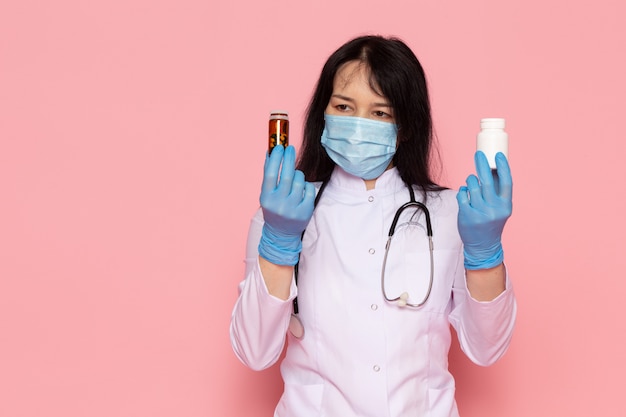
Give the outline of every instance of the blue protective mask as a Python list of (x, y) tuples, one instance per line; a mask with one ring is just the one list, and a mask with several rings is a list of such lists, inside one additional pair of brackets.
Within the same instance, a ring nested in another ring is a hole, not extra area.
[(380, 176), (389, 165), (396, 151), (397, 129), (396, 124), (352, 116), (337, 116), (325, 114), (325, 126), (321, 138), (321, 142), (330, 158), (338, 165), (348, 173), (366, 180), (374, 179)]

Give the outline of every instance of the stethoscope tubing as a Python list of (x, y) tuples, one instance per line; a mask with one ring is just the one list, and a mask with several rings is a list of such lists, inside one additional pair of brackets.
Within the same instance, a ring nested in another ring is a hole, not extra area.
[[(391, 224), (385, 249), (381, 274), (381, 288), (383, 296), (387, 302), (397, 302), (400, 307), (406, 306), (418, 308), (424, 305), (429, 298), (431, 293), (434, 280), (434, 259), (433, 234), (429, 210), (423, 203), (415, 201), (411, 187), (411, 201), (404, 204), (398, 209)], [(404, 292), (399, 296), (394, 298), (388, 298), (385, 286), (385, 275), (387, 259), (393, 236), (399, 219), (403, 211), (411, 207), (418, 207), (424, 213), (428, 239), (429, 243), (430, 269), (428, 290), (420, 303), (408, 303), (408, 293)]]
[[(414, 192), (412, 186), (406, 184), (410, 194), (410, 201), (402, 205), (396, 212), (389, 231), (387, 241), (385, 247), (385, 251), (381, 273), (381, 288), (384, 299), (388, 302), (392, 303), (396, 302), (400, 308), (406, 306), (416, 308), (422, 307), (428, 300), (432, 290), (434, 279), (434, 258), (433, 235), (431, 220), (429, 211), (424, 204), (415, 200)], [(417, 207), (424, 213), (426, 226), (426, 232), (429, 243), (430, 269), (428, 289), (423, 299), (418, 303), (408, 303), (408, 293), (404, 292), (400, 296), (393, 298), (388, 298), (385, 287), (385, 273), (388, 254), (396, 227), (402, 212), (411, 207)], [(299, 309), (297, 296), (293, 301), (293, 307), (292, 322), (295, 322), (296, 332), (291, 331), (298, 339), (304, 336), (304, 329), (298, 317)], [(316, 196), (314, 203), (314, 207), (316, 207), (326, 186), (329, 182), (324, 180)], [(297, 286), (299, 263), (294, 266), (294, 279)], [(306, 232), (302, 231), (302, 239)]]

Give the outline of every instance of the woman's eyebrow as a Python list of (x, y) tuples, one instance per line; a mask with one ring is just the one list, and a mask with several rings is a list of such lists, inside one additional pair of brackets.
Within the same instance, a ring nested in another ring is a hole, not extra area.
[[(339, 94), (332, 94), (332, 96), (331, 97), (340, 99), (351, 102), (354, 102), (355, 100), (349, 97)], [(378, 107), (385, 107), (392, 108), (391, 104), (387, 102), (375, 102), (371, 105)]]
[(354, 102), (354, 99), (350, 98), (351, 97), (344, 96), (340, 94), (332, 94), (332, 97), (341, 99), (347, 101)]

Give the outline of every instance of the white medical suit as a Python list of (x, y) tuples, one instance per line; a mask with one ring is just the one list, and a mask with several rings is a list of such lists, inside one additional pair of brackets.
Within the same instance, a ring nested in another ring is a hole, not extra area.
[[(458, 416), (454, 380), (448, 369), (448, 353), (451, 341), (450, 323), (456, 329), (462, 349), (473, 362), (487, 366), (499, 359), (509, 345), (516, 315), (516, 301), (507, 276), (506, 290), (491, 302), (479, 302), (471, 298), (466, 286), (461, 240), (457, 228), (458, 205), (453, 190), (430, 193), (426, 201), (432, 220), (434, 251), (434, 282), (429, 299), (422, 308), (402, 307), (384, 300), (381, 288), (381, 271), (389, 227), (398, 208), (409, 200), (409, 191), (394, 167), (377, 179), (375, 189), (366, 190), (363, 181), (336, 167), (307, 227), (303, 241), (297, 286), (292, 282), (290, 298), (285, 301), (269, 295), (259, 268), (257, 248), (264, 222), (260, 209), (251, 222), (247, 248), (245, 277), (239, 287), (239, 297), (232, 313), (231, 340), (235, 353), (244, 364), (255, 370), (267, 368), (278, 360), (288, 339), (286, 355), (281, 364), (284, 392), (275, 411), (275, 417), (351, 417)], [(430, 266), (423, 214), (417, 214), (415, 226), (399, 225), (390, 249), (385, 278), (387, 295), (392, 299), (407, 291), (410, 302), (420, 303), (427, 290)], [(299, 317), (305, 328), (304, 338), (296, 339), (288, 330), (293, 298), (298, 295)], [(406, 224), (409, 214), (400, 222)]]

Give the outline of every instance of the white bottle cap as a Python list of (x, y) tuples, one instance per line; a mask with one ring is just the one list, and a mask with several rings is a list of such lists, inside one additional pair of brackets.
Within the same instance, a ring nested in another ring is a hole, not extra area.
[(480, 124), (481, 129), (504, 129), (505, 127), (505, 119), (503, 118), (485, 118), (481, 119)]

